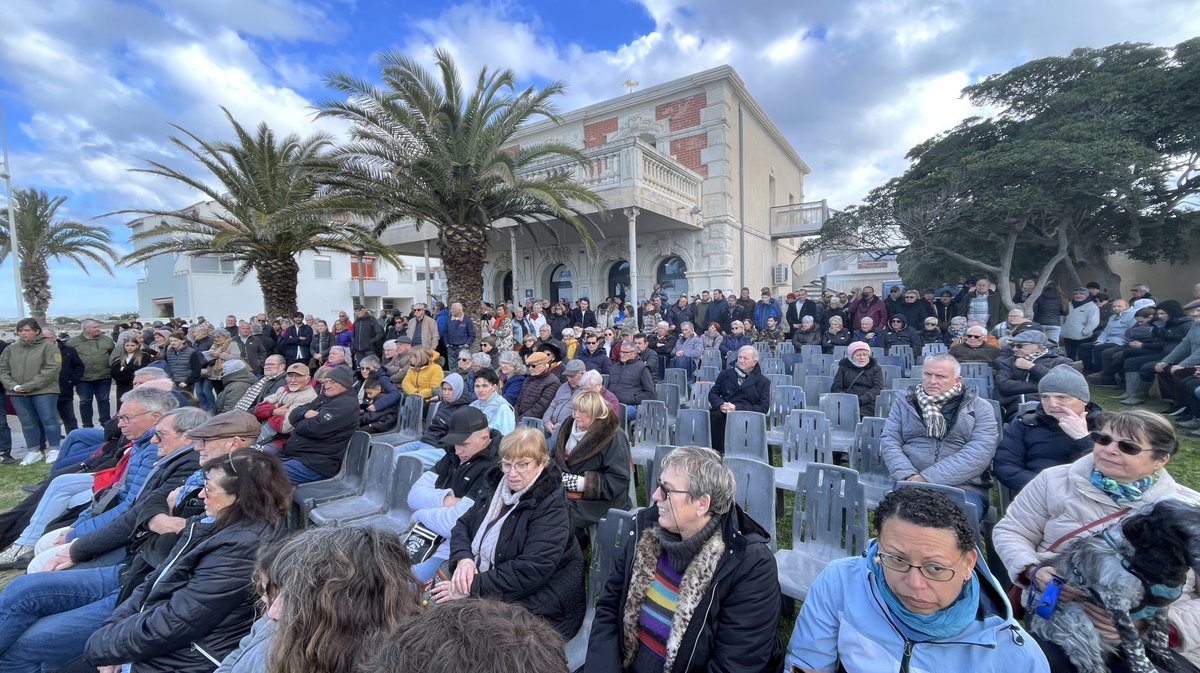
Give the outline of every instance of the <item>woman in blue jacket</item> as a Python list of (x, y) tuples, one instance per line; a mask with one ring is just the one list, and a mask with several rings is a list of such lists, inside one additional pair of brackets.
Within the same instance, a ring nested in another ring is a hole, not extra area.
[(900, 488), (884, 497), (875, 514), (877, 538), (869, 542), (865, 556), (835, 559), (817, 577), (805, 599), (788, 646), (785, 670), (857, 673), (927, 671), (1017, 671), (1041, 673), (1050, 671), (1047, 660), (1033, 638), (1014, 620), (1008, 602), (984, 564), (978, 563), (975, 535), (962, 508), (943, 494), (925, 487)]

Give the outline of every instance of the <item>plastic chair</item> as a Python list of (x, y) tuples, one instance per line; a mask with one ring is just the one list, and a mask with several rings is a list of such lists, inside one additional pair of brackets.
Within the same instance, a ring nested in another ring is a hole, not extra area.
[(1022, 415), (1029, 411), (1036, 409), (1040, 402), (1036, 400), (1031, 401), (1023, 402), (1018, 405), (1017, 410), (1017, 415)]
[(909, 487), (918, 488), (929, 488), (946, 494), (949, 498), (962, 507), (974, 532), (979, 535), (981, 517), (977, 507), (966, 499), (965, 490), (956, 487), (925, 482), (900, 481), (895, 484), (896, 489)]
[(442, 403), (439, 399), (435, 401), (431, 402), (426, 412), (425, 427), (427, 431), (431, 426)]
[(660, 400), (646, 400), (640, 404), (633, 422), (633, 444), (630, 449), (635, 464), (642, 463), (653, 457), (654, 447), (661, 444), (670, 444), (670, 428), (668, 421), (666, 404)]
[(806, 408), (811, 409), (815, 409), (819, 408), (819, 402), (821, 395), (829, 393), (831, 391), (833, 380), (833, 376), (818, 375), (820, 376), (810, 376), (805, 378), (802, 385), (805, 394)]
[(810, 376), (823, 376), (823, 363), (819, 361), (812, 362), (799, 362), (793, 369), (792, 373), (793, 385), (798, 385), (803, 386), (805, 379)]
[(679, 391), (687, 390), (688, 382), (688, 370), (681, 368), (676, 368), (666, 367), (662, 382), (667, 383), (672, 383), (678, 386)]
[(765, 376), (768, 380), (772, 389), (781, 385), (792, 385), (793, 381), (792, 377), (786, 374), (770, 374)]
[[(372, 438), (367, 432), (354, 432), (351, 437), (339, 471), (331, 478), (298, 485), (294, 488), (292, 500), (299, 511), (294, 523), (302, 526), (307, 519), (308, 513), (317, 505), (335, 500), (360, 494), (363, 488), (363, 479), (367, 461), (372, 448)], [(390, 446), (376, 440), (375, 445)]]
[(800, 348), (799, 353), (805, 361), (823, 354), (821, 345), (805, 345)]
[(382, 513), (387, 507), (390, 501), (390, 488), (397, 457), (392, 446), (375, 442), (366, 463), (363, 487), (359, 494), (318, 505), (307, 513), (307, 520), (319, 526), (335, 525), (353, 521)]
[(895, 379), (903, 376), (903, 368), (895, 365), (879, 365), (883, 375), (883, 388), (886, 389), (891, 387), (891, 382)]
[(780, 385), (772, 387), (768, 418), (768, 426), (767, 439), (768, 445), (782, 445), (784, 437), (784, 426), (786, 420), (794, 409), (803, 409), (805, 405), (805, 393), (802, 387), (790, 385)]
[(828, 393), (820, 397), (819, 407), (830, 420), (831, 428), (831, 443), (834, 450), (846, 450), (853, 442), (854, 434), (859, 422), (859, 413), (858, 396), (845, 393)]
[(706, 356), (702, 358), (700, 363), (702, 368), (707, 367), (717, 370), (719, 372), (723, 365), (723, 361), (720, 356), (712, 357)]
[(609, 379), (609, 375), (607, 374), (601, 374), (602, 384), (603, 387), (606, 388), (608, 387)]
[(940, 343), (926, 343), (922, 349), (922, 356), (926, 356), (934, 354), (943, 353), (948, 351), (947, 345)]
[(831, 465), (811, 464), (805, 472), (802, 489), (796, 494), (793, 507), (792, 526), (792, 548), (775, 551), (782, 594), (791, 598), (803, 600), (813, 581), (829, 562), (838, 558), (859, 555), (864, 551), (867, 541), (867, 510), (863, 488), (854, 470)]
[(696, 381), (714, 382), (720, 371), (719, 366), (712, 366), (706, 365), (698, 368), (696, 372)]
[(883, 457), (881, 446), (882, 436), (875, 436), (868, 432), (856, 434), (848, 456), (849, 466), (858, 472), (860, 482), (863, 486), (867, 507), (873, 510), (885, 495), (892, 490), (894, 481)]
[(661, 475), (663, 458), (678, 446), (673, 445), (660, 445), (655, 448), (653, 459), (648, 461), (644, 465), (644, 486), (646, 501), (647, 505), (653, 502), (653, 493), (657, 488), (657, 483)]
[(721, 358), (721, 354), (719, 348), (705, 348), (702, 353), (702, 359), (711, 358), (715, 358), (719, 360)]
[(675, 427), (675, 443), (679, 446), (692, 445), (711, 448), (711, 429), (709, 412), (701, 409), (680, 409)]
[(632, 539), (634, 532), (634, 512), (615, 509), (610, 509), (607, 515), (598, 522), (592, 541), (591, 562), (589, 568), (587, 587), (587, 608), (584, 620), (578, 632), (566, 645), (566, 654), (568, 662), (568, 670), (573, 671), (582, 668), (586, 660), (587, 648), (594, 615), (594, 608), (624, 544), (637, 542)]
[(987, 400), (990, 404), (994, 413), (997, 425), (998, 434), (1001, 438), (1004, 432), (1005, 424), (1003, 418), (1002, 409), (998, 400), (992, 399)]
[(423, 414), (424, 400), (422, 396), (414, 393), (405, 395), (400, 401), (397, 424), (393, 432), (376, 435), (377, 440), (386, 442), (397, 446), (417, 440), (421, 434), (423, 426), (422, 418)]
[(759, 362), (771, 356), (771, 352), (768, 342), (763, 341), (759, 341), (752, 344), (759, 354)]
[(698, 382), (692, 384), (689, 392), (689, 396), (687, 406), (693, 409), (698, 409), (708, 411), (710, 407), (708, 400), (708, 394), (714, 384), (711, 382)]
[(872, 356), (878, 361), (886, 355), (885, 349), (882, 347), (875, 346), (871, 348)]
[(969, 378), (963, 377), (960, 381), (965, 388), (973, 389), (980, 398), (987, 399), (991, 397), (990, 392), (990, 387), (986, 379), (980, 378)]
[(905, 394), (905, 391), (892, 388), (884, 388), (875, 399), (875, 406), (874, 415), (878, 417), (887, 418), (890, 412), (891, 408), (901, 400)]
[(383, 513), (361, 520), (358, 524), (400, 532), (407, 531), (411, 525), (412, 510), (408, 505), (408, 495), (424, 470), (421, 461), (415, 457), (401, 454), (396, 462), (390, 486), (390, 496), (387, 507)]
[(900, 377), (893, 380), (891, 388), (893, 389), (905, 391), (919, 383), (919, 379), (904, 377)]
[(527, 416), (520, 419), (517, 425), (519, 427), (535, 429), (545, 432), (545, 427), (542, 419), (540, 418)]
[(725, 357), (726, 367), (733, 366), (736, 361), (737, 357), (737, 350), (730, 350)]
[(833, 347), (831, 353), (835, 359), (840, 360), (846, 357), (848, 352), (848, 346), (839, 345)]
[(769, 464), (769, 455), (766, 437), (766, 415), (758, 412), (741, 410), (731, 412), (726, 415), (725, 438), (725, 456), (749, 458)]
[(723, 461), (733, 474), (736, 482), (735, 501), (751, 518), (765, 528), (771, 537), (770, 546), (776, 548), (776, 501), (774, 489), (764, 488), (762, 484), (773, 483), (775, 470), (768, 464), (757, 460), (727, 455)]
[(763, 359), (759, 362), (762, 373), (766, 375), (781, 375), (785, 374), (785, 367), (784, 362), (781, 358), (773, 357), (768, 357)]
[(682, 387), (674, 383), (666, 382), (656, 384), (657, 399), (661, 400), (666, 404), (668, 421), (669, 425), (674, 425), (680, 408), (680, 402), (682, 391), (686, 389), (686, 384)]
[(814, 463), (832, 463), (830, 440), (830, 424), (823, 412), (810, 410), (795, 410), (788, 418), (784, 431), (784, 439), (782, 447), (782, 467), (775, 469), (775, 488), (795, 492), (799, 487), (799, 481), (806, 470), (807, 465)]
[(888, 350), (887, 355), (894, 356), (899, 356), (903, 359), (906, 369), (911, 368), (914, 362), (914, 353), (912, 347), (906, 344), (899, 344), (891, 346)]
[(793, 342), (789, 341), (783, 341), (776, 345), (776, 355), (782, 358), (785, 355), (795, 354), (795, 346)]
[(839, 362), (832, 361), (824, 364), (823, 374), (832, 377), (836, 377), (838, 368), (840, 366)]
[(980, 362), (966, 362), (960, 364), (961, 370), (961, 376), (965, 378), (982, 378), (987, 379), (989, 383), (994, 382), (994, 372), (991, 366), (986, 363)]
[(887, 355), (877, 359), (878, 363), (881, 365), (894, 366), (899, 367), (902, 372), (908, 371), (905, 359), (899, 355)]

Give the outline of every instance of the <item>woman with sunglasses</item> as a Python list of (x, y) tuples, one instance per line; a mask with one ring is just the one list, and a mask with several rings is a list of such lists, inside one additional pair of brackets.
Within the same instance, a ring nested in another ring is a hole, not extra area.
[[(1165, 468), (1179, 449), (1172, 422), (1158, 414), (1140, 409), (1117, 413), (1105, 412), (1096, 418), (1098, 430), (1091, 433), (1092, 451), (1075, 462), (1046, 469), (1029, 482), (1011, 504), (993, 532), (993, 544), (1015, 584), (1040, 591), (1059, 573), (1048, 563), (1072, 541), (1168, 497), (1200, 501), (1200, 493), (1178, 484)], [(1197, 579), (1189, 571), (1185, 593), (1170, 606), (1166, 617), (1177, 638), (1172, 638), (1172, 647), (1194, 665), (1200, 665), (1200, 605), (1195, 588)], [(1117, 634), (1107, 610), (1089, 602), (1084, 608), (1103, 638), (1115, 642)], [(1044, 641), (1042, 645), (1056, 673), (1076, 671), (1058, 646)], [(1088, 596), (1067, 583), (1059, 592), (1059, 600), (1084, 600)]]
[(500, 466), (484, 476), (495, 489), (492, 497), (479, 499), (454, 525), (450, 539), (452, 580), (433, 585), (430, 596), (438, 603), (470, 597), (490, 598), (517, 603), (549, 622), (566, 640), (574, 636), (583, 622), (585, 607), (583, 584), (583, 556), (575, 540), (560, 469), (551, 462), (542, 430), (519, 427), (502, 439), (499, 446)]
[(828, 564), (811, 585), (796, 622), (788, 646), (785, 671), (845, 671), (852, 673), (879, 671), (1017, 671), (1041, 673), (1051, 671), (1040, 648), (1015, 620), (999, 586), (977, 554), (977, 537), (961, 506), (940, 492), (918, 486), (897, 489), (885, 496), (874, 513), (876, 538), (868, 542), (865, 555), (838, 559)]

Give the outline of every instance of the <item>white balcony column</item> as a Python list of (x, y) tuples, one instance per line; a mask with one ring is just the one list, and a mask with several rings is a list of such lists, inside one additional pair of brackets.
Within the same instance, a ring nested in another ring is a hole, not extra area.
[(624, 209), (623, 214), (627, 217), (629, 226), (629, 254), (630, 282), (630, 298), (628, 301), (637, 307), (638, 301), (637, 275), (638, 271), (637, 262), (637, 246), (636, 223), (637, 218), (640, 213), (640, 209), (636, 207)]
[(431, 273), (428, 241), (423, 242), (423, 247), (425, 270), (425, 301), (428, 302), (432, 300), (431, 285)]
[[(516, 272), (517, 268), (517, 248), (515, 238), (515, 228), (509, 229), (512, 285), (512, 294), (513, 306), (521, 305), (520, 299), (521, 295), (519, 289)], [(503, 302), (506, 298), (500, 296), (498, 303)]]

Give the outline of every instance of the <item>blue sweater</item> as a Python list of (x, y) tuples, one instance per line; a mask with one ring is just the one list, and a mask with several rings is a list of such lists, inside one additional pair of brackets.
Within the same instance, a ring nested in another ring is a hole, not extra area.
[(130, 508), (158, 459), (156, 446), (150, 442), (155, 429), (151, 428), (143, 435), (133, 442), (132, 454), (126, 468), (123, 487), (107, 510), (103, 512), (94, 512), (90, 506), (81, 513), (72, 525), (71, 533), (67, 536), (67, 540), (71, 541), (85, 534), (99, 529), (120, 516)]
[(455, 346), (468, 345), (474, 342), (476, 332), (472, 321), (469, 317), (464, 315), (461, 320), (457, 320), (451, 317), (447, 318), (443, 332), (443, 339), (446, 344)]

